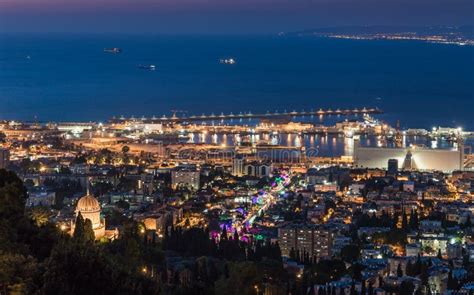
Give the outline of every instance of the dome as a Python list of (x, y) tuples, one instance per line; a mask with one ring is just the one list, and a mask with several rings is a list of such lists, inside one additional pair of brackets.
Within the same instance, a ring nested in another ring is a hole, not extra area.
[(83, 212), (91, 212), (100, 211), (100, 205), (96, 198), (90, 195), (86, 195), (79, 199), (79, 200), (76, 207), (76, 211)]

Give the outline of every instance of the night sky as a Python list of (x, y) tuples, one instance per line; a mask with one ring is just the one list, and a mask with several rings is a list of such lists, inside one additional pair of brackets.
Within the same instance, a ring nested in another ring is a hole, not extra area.
[(217, 34), (224, 33), (273, 33), (283, 31), (290, 31), (329, 26), (360, 25), (474, 25), (474, 0), (468, 0), (0, 0), (0, 32), (117, 32), (193, 33)]

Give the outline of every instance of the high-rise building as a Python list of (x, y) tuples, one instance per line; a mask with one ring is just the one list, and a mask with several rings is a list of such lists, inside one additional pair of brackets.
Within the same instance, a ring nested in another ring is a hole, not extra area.
[(194, 190), (198, 190), (200, 186), (200, 174), (199, 170), (188, 168), (179, 167), (177, 168), (171, 172), (172, 188), (175, 189), (179, 186), (181, 185), (186, 186)]
[(232, 175), (236, 176), (240, 176), (239, 177), (244, 175), (244, 164), (245, 160), (243, 156), (244, 155), (237, 155), (233, 160), (232, 171)]
[(398, 172), (398, 160), (396, 159), (389, 159), (388, 162), (387, 174), (391, 176), (396, 176)]
[(331, 256), (332, 240), (332, 233), (327, 229), (322, 226), (319, 226), (311, 224), (292, 224), (278, 229), (278, 239), (281, 250), (283, 256), (289, 257), (291, 250), (298, 251), (301, 255), (304, 253), (308, 253), (311, 258), (314, 257), (319, 258)]
[(408, 151), (405, 156), (402, 169), (405, 170), (411, 171), (416, 169), (416, 167), (413, 160), (413, 156), (411, 152), (412, 151)]

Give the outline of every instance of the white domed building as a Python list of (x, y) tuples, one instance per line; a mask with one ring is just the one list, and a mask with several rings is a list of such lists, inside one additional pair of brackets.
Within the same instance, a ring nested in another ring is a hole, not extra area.
[(106, 232), (105, 227), (105, 219), (100, 216), (101, 212), (101, 208), (99, 203), (97, 199), (91, 195), (86, 195), (79, 199), (76, 207), (75, 214), (76, 218), (71, 222), (71, 234), (75, 233), (74, 232), (75, 226), (75, 222), (78, 215), (80, 212), (85, 221), (87, 219), (91, 220), (93, 230), (95, 235), (95, 239), (99, 239), (105, 236)]

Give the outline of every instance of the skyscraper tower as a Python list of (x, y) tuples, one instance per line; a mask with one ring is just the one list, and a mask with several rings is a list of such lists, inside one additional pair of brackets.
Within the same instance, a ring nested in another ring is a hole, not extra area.
[(397, 119), (396, 128), (395, 143), (396, 147), (403, 147), (403, 136), (401, 131), (400, 130), (400, 121), (398, 120)]
[(389, 158), (388, 163), (387, 175), (392, 176), (396, 176), (398, 172), (398, 160), (396, 159), (390, 159)]

